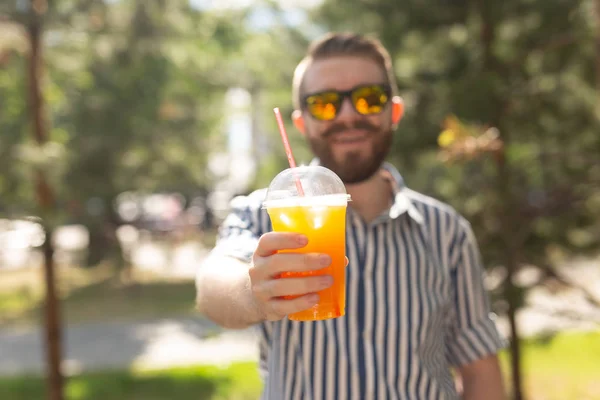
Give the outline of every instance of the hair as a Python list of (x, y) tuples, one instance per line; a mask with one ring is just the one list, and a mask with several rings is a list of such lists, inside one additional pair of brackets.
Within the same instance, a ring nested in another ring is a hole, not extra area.
[(304, 77), (307, 70), (314, 61), (343, 56), (359, 57), (373, 60), (381, 67), (387, 78), (388, 83), (391, 88), (393, 94), (397, 93), (396, 81), (393, 69), (390, 55), (378, 39), (365, 36), (360, 34), (350, 33), (329, 33), (313, 42), (309, 47), (306, 55), (298, 65), (295, 70), (293, 79), (292, 94), (295, 109), (301, 109), (301, 99), (304, 94), (303, 89)]

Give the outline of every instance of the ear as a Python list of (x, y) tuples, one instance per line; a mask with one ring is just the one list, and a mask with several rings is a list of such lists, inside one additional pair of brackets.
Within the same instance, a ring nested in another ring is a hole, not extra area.
[(394, 96), (392, 99), (392, 123), (395, 127), (400, 121), (404, 115), (404, 103), (401, 97), (399, 96)]
[(294, 125), (303, 136), (305, 135), (305, 123), (304, 119), (300, 110), (294, 110), (292, 114), (292, 120), (294, 124)]

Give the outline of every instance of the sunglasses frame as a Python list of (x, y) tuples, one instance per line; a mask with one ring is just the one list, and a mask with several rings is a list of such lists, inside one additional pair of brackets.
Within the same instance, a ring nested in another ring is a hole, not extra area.
[[(384, 108), (389, 104), (391, 98), (392, 92), (390, 85), (386, 83), (375, 83), (373, 84), (362, 84), (345, 91), (330, 89), (317, 92), (305, 95), (302, 98), (302, 109), (308, 112), (309, 115), (313, 118), (320, 121), (332, 121), (336, 119), (339, 113), (339, 109), (343, 104), (346, 98), (349, 99), (353, 109), (360, 115), (366, 116), (367, 115), (377, 115), (382, 113)], [(382, 111), (373, 113), (363, 114), (358, 111), (353, 101), (352, 96), (353, 92), (368, 87), (380, 87), (388, 97), (388, 101), (382, 106)], [(309, 106), (307, 103), (308, 98), (314, 96), (322, 95), (329, 93), (336, 93), (340, 98), (340, 107), (336, 109), (336, 113), (332, 119), (322, 119), (317, 117), (309, 110)]]

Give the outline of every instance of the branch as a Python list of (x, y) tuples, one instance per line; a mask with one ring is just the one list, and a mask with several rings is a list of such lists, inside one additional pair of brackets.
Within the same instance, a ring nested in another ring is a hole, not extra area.
[(596, 18), (596, 49), (596, 85), (599, 96), (600, 96), (600, 0), (596, 0), (595, 4)]
[(555, 50), (572, 44), (578, 39), (575, 35), (571, 33), (567, 33), (569, 34), (564, 34), (560, 36), (556, 36), (551, 38), (545, 42), (537, 46), (530, 50), (530, 52), (540, 51), (542, 52), (546, 52), (551, 50)]
[[(539, 217), (556, 216), (561, 215), (572, 210), (574, 205), (578, 204), (586, 200), (587, 194), (575, 193), (572, 186), (560, 186), (543, 192), (544, 197), (539, 200), (538, 204), (531, 204), (526, 198), (521, 200), (521, 204), (519, 212), (520, 216), (526, 218), (529, 222)], [(593, 185), (590, 189), (596, 189)], [(580, 184), (585, 184), (589, 182), (583, 182)]]
[(544, 306), (535, 304), (530, 306), (533, 310), (538, 311), (545, 314), (559, 317), (568, 319), (575, 322), (590, 322), (600, 324), (600, 314), (581, 313), (574, 310), (558, 310), (552, 307)]
[(571, 152), (566, 151), (562, 150), (541, 150), (535, 155), (539, 157), (544, 157), (548, 158), (548, 160), (565, 162), (568, 159), (573, 157), (580, 161), (588, 163), (588, 169), (596, 166), (600, 166), (600, 161), (597, 156), (595, 156), (592, 154), (579, 153), (571, 151)]
[(567, 46), (572, 44), (576, 42), (577, 38), (573, 33), (569, 33), (559, 36), (555, 36), (540, 44), (527, 51), (525, 51), (511, 63), (511, 68), (518, 67), (523, 65), (523, 61), (529, 54), (537, 52), (546, 52), (556, 50)]
[(572, 281), (561, 274), (554, 268), (548, 265), (543, 265), (543, 271), (544, 275), (542, 278), (543, 281), (550, 279), (553, 279), (566, 286), (567, 287), (579, 290), (583, 296), (585, 300), (589, 302), (593, 306), (600, 309), (600, 298), (596, 296), (597, 295), (586, 288)]

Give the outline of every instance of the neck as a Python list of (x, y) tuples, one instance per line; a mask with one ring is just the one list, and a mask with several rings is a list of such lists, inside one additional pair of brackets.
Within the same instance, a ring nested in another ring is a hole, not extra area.
[(372, 221), (391, 206), (392, 202), (392, 189), (388, 181), (383, 178), (381, 174), (377, 173), (367, 180), (356, 184), (347, 184), (346, 189), (351, 198), (349, 205), (352, 209), (360, 215), (362, 219), (368, 223)]

